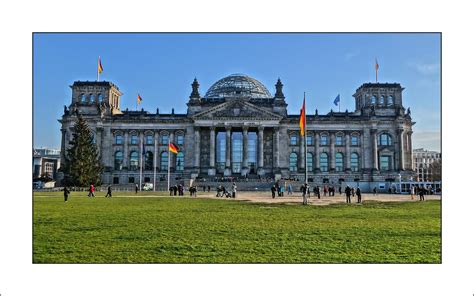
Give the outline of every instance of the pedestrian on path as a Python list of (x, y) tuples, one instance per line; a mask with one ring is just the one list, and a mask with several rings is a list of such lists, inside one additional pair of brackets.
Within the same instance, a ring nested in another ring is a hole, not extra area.
[(377, 196), (377, 191), (376, 187), (374, 187), (373, 192), (374, 197), (376, 194)]
[(303, 193), (303, 205), (307, 205), (308, 204), (307, 195), (308, 189), (308, 185), (307, 183), (304, 183), (303, 187), (302, 185)]
[(89, 192), (88, 197), (95, 197), (95, 189), (93, 184), (91, 184), (89, 188)]
[(413, 200), (414, 199), (415, 191), (415, 187), (412, 185), (410, 189), (411, 199)]
[(112, 197), (112, 190), (110, 184), (107, 188), (107, 193), (105, 197)]
[(67, 202), (68, 200), (68, 196), (70, 192), (67, 188), (66, 185), (63, 190), (64, 192), (64, 201)]
[(236, 198), (237, 187), (235, 181), (232, 186), (232, 198)]
[(348, 186), (347, 185), (345, 189), (346, 199), (346, 203), (351, 203), (351, 188)]
[(357, 202), (360, 203), (362, 202), (361, 197), (361, 192), (359, 186), (356, 191), (357, 198)]
[(273, 200), (275, 197), (276, 188), (275, 185), (272, 185), (271, 190)]
[(138, 184), (135, 184), (135, 193), (137, 194), (139, 189)]
[(425, 200), (424, 196), (425, 192), (424, 191), (426, 190), (422, 187), (421, 187), (418, 189), (419, 193), (419, 199), (420, 201), (424, 201)]

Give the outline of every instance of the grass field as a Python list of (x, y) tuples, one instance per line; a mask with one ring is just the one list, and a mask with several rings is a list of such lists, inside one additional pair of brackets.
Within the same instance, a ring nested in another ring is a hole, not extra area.
[(112, 200), (101, 197), (89, 199), (82, 193), (72, 193), (68, 203), (64, 203), (61, 192), (51, 193), (34, 193), (33, 263), (441, 263), (440, 201), (383, 203), (377, 202), (368, 202), (361, 205), (340, 204), (327, 206), (315, 206), (260, 204), (226, 200), (159, 197), (126, 197), (129, 193), (114, 193)]

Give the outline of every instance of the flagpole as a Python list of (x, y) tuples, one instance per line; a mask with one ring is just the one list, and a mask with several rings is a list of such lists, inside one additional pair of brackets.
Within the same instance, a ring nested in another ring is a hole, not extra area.
[(143, 161), (143, 141), (141, 141), (141, 149), (140, 166), (139, 183), (140, 192), (142, 189), (142, 177)]
[[(307, 186), (308, 182), (307, 160), (307, 141), (306, 136), (307, 138), (306, 127), (306, 108), (304, 105), (304, 115), (303, 113), (304, 119), (304, 151), (305, 169), (305, 190), (309, 189), (308, 188)], [(307, 193), (306, 191), (304, 195), (305, 197), (304, 204), (307, 204), (307, 199), (306, 195)], [(304, 93), (304, 103), (305, 101), (305, 91)]]
[[(154, 169), (154, 178), (153, 187), (153, 191), (156, 191), (156, 167), (157, 151), (157, 141), (155, 137), (154, 144), (154, 165), (153, 163)], [(156, 138), (156, 133), (155, 136)]]
[(169, 142), (168, 144), (168, 179), (167, 177), (168, 182), (168, 186), (167, 190), (169, 191), (170, 187), (170, 155)]

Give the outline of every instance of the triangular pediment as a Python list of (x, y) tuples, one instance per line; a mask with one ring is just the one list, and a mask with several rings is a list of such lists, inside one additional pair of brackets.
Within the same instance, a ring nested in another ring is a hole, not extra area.
[(251, 119), (268, 120), (279, 120), (283, 118), (280, 114), (274, 113), (266, 110), (248, 102), (239, 100), (232, 100), (221, 104), (194, 115), (192, 119), (199, 120), (219, 119), (234, 120), (247, 120)]

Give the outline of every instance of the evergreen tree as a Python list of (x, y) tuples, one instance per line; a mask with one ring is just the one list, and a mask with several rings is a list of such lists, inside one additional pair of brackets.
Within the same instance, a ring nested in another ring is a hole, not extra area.
[(89, 186), (90, 184), (99, 185), (101, 174), (103, 170), (100, 159), (97, 147), (94, 143), (93, 135), (82, 115), (78, 115), (77, 122), (74, 128), (72, 141), (70, 143), (70, 148), (66, 150), (65, 163), (63, 169), (65, 176), (65, 185), (85, 187)]

